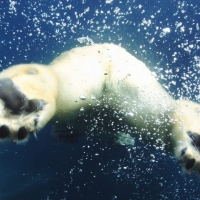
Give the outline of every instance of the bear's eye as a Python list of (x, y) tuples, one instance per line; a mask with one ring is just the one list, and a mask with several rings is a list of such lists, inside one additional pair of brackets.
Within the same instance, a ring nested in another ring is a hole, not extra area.
[(32, 68), (30, 69), (29, 70), (28, 68), (27, 73), (33, 75), (38, 73), (37, 70), (36, 70)]
[(191, 139), (191, 144), (195, 147), (200, 151), (200, 135), (196, 133), (189, 131), (187, 133)]

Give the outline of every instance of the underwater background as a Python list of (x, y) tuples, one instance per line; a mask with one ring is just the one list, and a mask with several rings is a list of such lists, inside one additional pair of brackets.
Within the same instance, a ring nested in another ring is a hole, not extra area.
[[(1, 71), (14, 64), (33, 62), (47, 64), (62, 52), (77, 46), (84, 46), (76, 40), (81, 37), (90, 37), (94, 43), (112, 42), (125, 48), (133, 55), (144, 62), (156, 74), (159, 81), (174, 98), (186, 98), (200, 103), (199, 84), (200, 80), (200, 0), (194, 0), (179, 1), (175, 0), (38, 0), (0, 0), (0, 67)], [(196, 200), (200, 199), (200, 179), (194, 174), (187, 176), (182, 174), (180, 164), (176, 162), (172, 154), (168, 154), (158, 147), (138, 141), (134, 147), (115, 146), (106, 141), (93, 137), (81, 139), (75, 144), (58, 143), (51, 138), (51, 126), (47, 125), (38, 135), (37, 139), (32, 136), (25, 145), (19, 145), (9, 142), (0, 144), (0, 200), (102, 200), (138, 200), (173, 199)]]

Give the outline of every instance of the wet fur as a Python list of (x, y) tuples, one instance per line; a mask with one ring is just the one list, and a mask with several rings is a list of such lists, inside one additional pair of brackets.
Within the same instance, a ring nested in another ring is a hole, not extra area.
[[(27, 141), (29, 136), (37, 132), (50, 122), (58, 126), (55, 132), (60, 140), (71, 141), (71, 143), (78, 142), (76, 137), (81, 132), (87, 132), (91, 126), (98, 123), (98, 127), (102, 126), (114, 135), (120, 130), (119, 125), (124, 132), (134, 137), (136, 132), (141, 132), (147, 141), (151, 137), (155, 143), (160, 140), (174, 152), (177, 159), (181, 164), (183, 171), (189, 174), (193, 171), (199, 173), (200, 167), (200, 105), (191, 101), (179, 100), (174, 100), (162, 87), (146, 66), (122, 48), (112, 44), (95, 44), (93, 45), (80, 48), (76, 48), (62, 54), (47, 66), (34, 64), (24, 64), (11, 67), (4, 71), (0, 75), (0, 137), (2, 142), (8, 139), (18, 143)], [(72, 134), (67, 133), (69, 125), (73, 128)], [(117, 116), (122, 118), (122, 123)], [(110, 125), (112, 121), (114, 125)], [(138, 131), (134, 131), (136, 127)]]

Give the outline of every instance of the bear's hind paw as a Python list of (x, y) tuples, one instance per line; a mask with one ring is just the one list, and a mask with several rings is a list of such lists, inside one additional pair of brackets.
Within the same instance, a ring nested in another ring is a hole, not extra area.
[(200, 175), (200, 135), (191, 132), (187, 132), (187, 135), (190, 137), (187, 137), (187, 144), (185, 141), (184, 143), (179, 141), (179, 144), (177, 148), (176, 146), (175, 153), (177, 158), (180, 162), (182, 166), (182, 171), (187, 174), (191, 174), (193, 171), (199, 175)]

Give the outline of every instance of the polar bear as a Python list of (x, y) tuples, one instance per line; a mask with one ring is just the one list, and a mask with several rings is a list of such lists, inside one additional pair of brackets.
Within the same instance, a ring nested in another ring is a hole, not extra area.
[(3, 141), (10, 139), (18, 143), (27, 141), (29, 136), (36, 133), (48, 123), (54, 124), (54, 132), (62, 139), (70, 139), (83, 132), (92, 133), (93, 128), (100, 133), (102, 127), (106, 129), (110, 136), (119, 134), (132, 138), (137, 136), (157, 145), (160, 143), (175, 153), (175, 156), (182, 166), (183, 171), (188, 174), (194, 171), (199, 173), (200, 167), (200, 105), (191, 101), (183, 100), (175, 100), (166, 92), (142, 61), (140, 61), (120, 47), (113, 44), (94, 44), (90, 46), (77, 47), (60, 55), (47, 66), (38, 64), (20, 64), (9, 68), (0, 73), (0, 140)]

